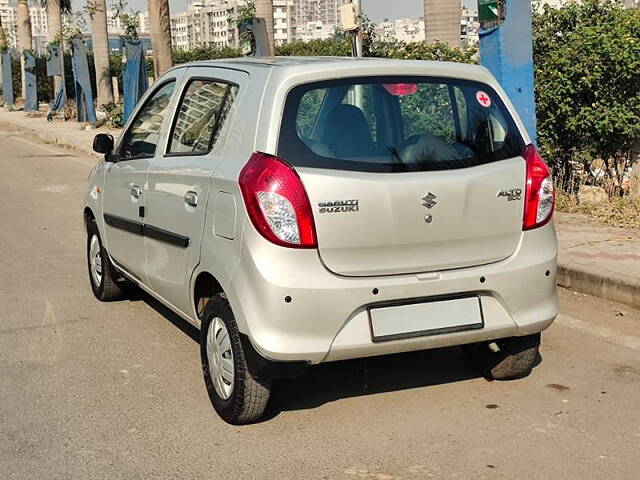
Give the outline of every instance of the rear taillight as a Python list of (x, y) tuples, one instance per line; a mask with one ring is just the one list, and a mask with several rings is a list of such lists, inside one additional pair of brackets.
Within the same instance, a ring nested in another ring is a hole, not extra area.
[(316, 235), (311, 206), (307, 195), (301, 180), (293, 168), (283, 160), (271, 155), (260, 153), (254, 153), (240, 173), (239, 184), (249, 216), (253, 224), (260, 234), (273, 243), (283, 246), (297, 248), (317, 248)]
[(551, 219), (555, 204), (555, 194), (551, 172), (537, 150), (534, 145), (528, 145), (525, 149), (523, 156), (526, 162), (526, 178), (525, 199), (523, 229), (528, 230), (540, 227), (544, 225)]

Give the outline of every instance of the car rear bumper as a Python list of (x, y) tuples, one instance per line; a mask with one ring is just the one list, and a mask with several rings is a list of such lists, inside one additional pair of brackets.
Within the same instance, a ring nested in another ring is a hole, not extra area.
[[(241, 259), (232, 277), (229, 298), (241, 331), (246, 334), (258, 353), (267, 359), (281, 361), (305, 361), (315, 364), (323, 362), (457, 345), (540, 332), (551, 324), (558, 312), (555, 282), (557, 249), (554, 225), (550, 223), (540, 229), (524, 232), (515, 253), (508, 259), (488, 265), (433, 273), (372, 277), (344, 277), (333, 274), (323, 266), (316, 250), (290, 249), (275, 246), (265, 240), (249, 225), (245, 225)], [(376, 304), (400, 301), (425, 301), (435, 297), (443, 298), (462, 294), (477, 295), (481, 298), (484, 328), (378, 342), (372, 340), (368, 309)]]

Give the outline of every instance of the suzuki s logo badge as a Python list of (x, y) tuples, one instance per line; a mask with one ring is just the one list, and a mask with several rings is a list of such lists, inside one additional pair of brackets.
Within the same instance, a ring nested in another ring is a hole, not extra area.
[(522, 190), (519, 188), (516, 188), (512, 189), (505, 189), (498, 192), (497, 197), (499, 198), (504, 197), (509, 201), (516, 201), (521, 199), (522, 194)]
[(428, 194), (423, 197), (422, 198), (423, 202), (422, 205), (430, 209), (434, 207), (438, 202), (436, 200), (437, 196), (430, 192)]

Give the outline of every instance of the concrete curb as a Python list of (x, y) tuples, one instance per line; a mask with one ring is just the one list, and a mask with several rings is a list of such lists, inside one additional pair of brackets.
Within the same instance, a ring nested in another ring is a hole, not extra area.
[(611, 276), (607, 276), (574, 266), (570, 266), (559, 264), (557, 272), (557, 284), (561, 286), (605, 299), (625, 304), (640, 310), (640, 277), (636, 281)]
[(54, 133), (44, 133), (42, 130), (28, 126), (15, 124), (16, 123), (0, 120), (0, 127), (4, 126), (20, 131), (20, 133), (29, 137), (34, 137), (38, 140), (46, 144), (59, 146), (73, 150), (84, 155), (90, 155), (93, 157), (97, 158), (99, 156), (84, 146), (84, 143), (74, 142), (62, 134), (58, 135)]
[(92, 141), (94, 136), (98, 133), (109, 133), (117, 137), (120, 132), (102, 127), (94, 130), (80, 130), (76, 122), (47, 122), (45, 118), (41, 117), (35, 118), (27, 118), (20, 112), (4, 112), (0, 109), (0, 126), (15, 130), (25, 135), (35, 138), (44, 143), (52, 145), (56, 145), (72, 149), (84, 155), (90, 155), (95, 159), (99, 158), (99, 155), (92, 151)]

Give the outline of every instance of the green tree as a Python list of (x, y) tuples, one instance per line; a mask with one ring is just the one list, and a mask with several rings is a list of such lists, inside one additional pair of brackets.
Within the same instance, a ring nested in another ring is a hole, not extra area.
[(535, 71), (539, 142), (547, 159), (556, 159), (554, 166), (561, 179), (567, 181), (571, 172), (570, 162), (580, 162), (588, 169), (594, 159), (600, 159), (609, 175), (621, 178), (630, 162), (629, 153), (635, 140), (640, 137), (640, 9), (624, 9), (621, 3), (613, 0), (585, 0), (581, 4), (572, 3), (560, 9), (545, 8), (542, 12), (535, 14), (533, 19)]

